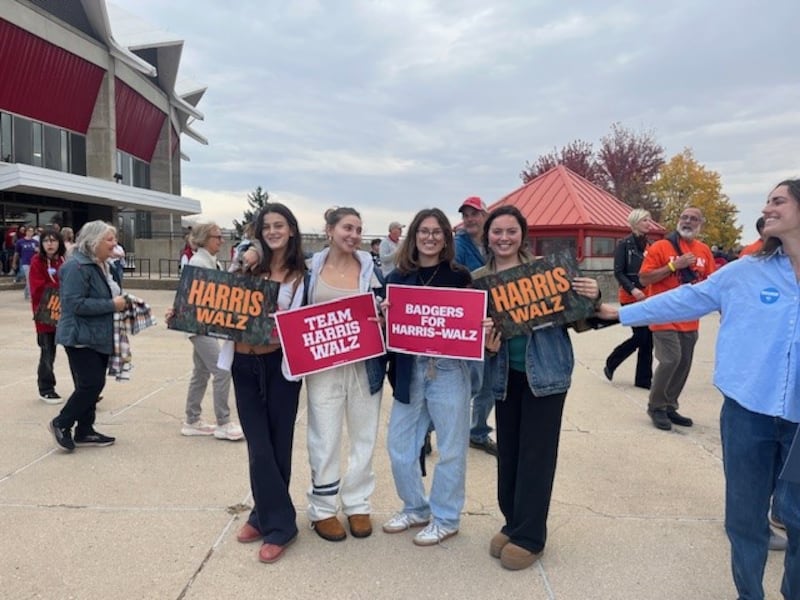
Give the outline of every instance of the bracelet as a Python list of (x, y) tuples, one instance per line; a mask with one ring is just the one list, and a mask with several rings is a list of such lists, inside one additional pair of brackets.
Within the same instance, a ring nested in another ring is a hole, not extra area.
[(676, 271), (676, 267), (672, 260), (669, 262), (668, 262), (667, 266), (672, 273), (675, 273)]

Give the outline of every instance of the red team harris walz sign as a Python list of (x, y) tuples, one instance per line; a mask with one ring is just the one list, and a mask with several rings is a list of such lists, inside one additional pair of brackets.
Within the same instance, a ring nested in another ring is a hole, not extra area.
[(411, 286), (391, 284), (387, 286), (388, 309), (387, 314), (387, 349), (403, 353), (427, 355), (470, 360), (483, 360), (484, 342), (484, 333), (482, 322), (486, 314), (487, 295), (484, 290)]
[(381, 329), (378, 322), (374, 296), (369, 292), (340, 299), (275, 313), (275, 319), (290, 375), (298, 377), (382, 355), (385, 351)]

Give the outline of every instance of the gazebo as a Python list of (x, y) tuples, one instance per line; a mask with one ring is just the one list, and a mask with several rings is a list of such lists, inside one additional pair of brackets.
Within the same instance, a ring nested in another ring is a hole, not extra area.
[[(604, 271), (613, 270), (613, 254), (618, 241), (631, 233), (627, 218), (632, 208), (561, 164), (535, 178), (491, 205), (489, 211), (504, 205), (515, 205), (527, 220), (530, 247), (538, 256), (567, 248), (575, 249), (581, 269), (589, 271)], [(657, 224), (650, 233), (651, 237), (662, 238), (667, 231)]]

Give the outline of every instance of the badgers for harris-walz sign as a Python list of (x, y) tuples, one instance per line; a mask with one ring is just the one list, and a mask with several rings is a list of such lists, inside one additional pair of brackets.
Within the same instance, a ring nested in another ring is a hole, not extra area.
[(523, 334), (544, 326), (559, 325), (584, 319), (594, 314), (593, 302), (575, 292), (572, 287), (572, 279), (580, 275), (574, 255), (569, 250), (559, 253), (537, 258), (528, 263), (476, 279), (473, 283), (474, 288), (486, 290), (488, 294), (488, 313), (505, 338)]
[(181, 278), (174, 302), (174, 317), (168, 321), (168, 328), (195, 334), (204, 335), (257, 345), (270, 343), (274, 324), (273, 313), (277, 310), (278, 283), (249, 275), (235, 274), (224, 271), (190, 266), (185, 266), (182, 271)]

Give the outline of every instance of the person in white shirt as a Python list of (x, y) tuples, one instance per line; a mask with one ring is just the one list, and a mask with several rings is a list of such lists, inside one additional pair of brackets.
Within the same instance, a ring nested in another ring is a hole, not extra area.
[(388, 229), (389, 235), (380, 242), (379, 253), (381, 264), (381, 270), (383, 275), (387, 275), (395, 269), (397, 252), (398, 251), (400, 238), (404, 226), (398, 222), (394, 221), (390, 223)]

